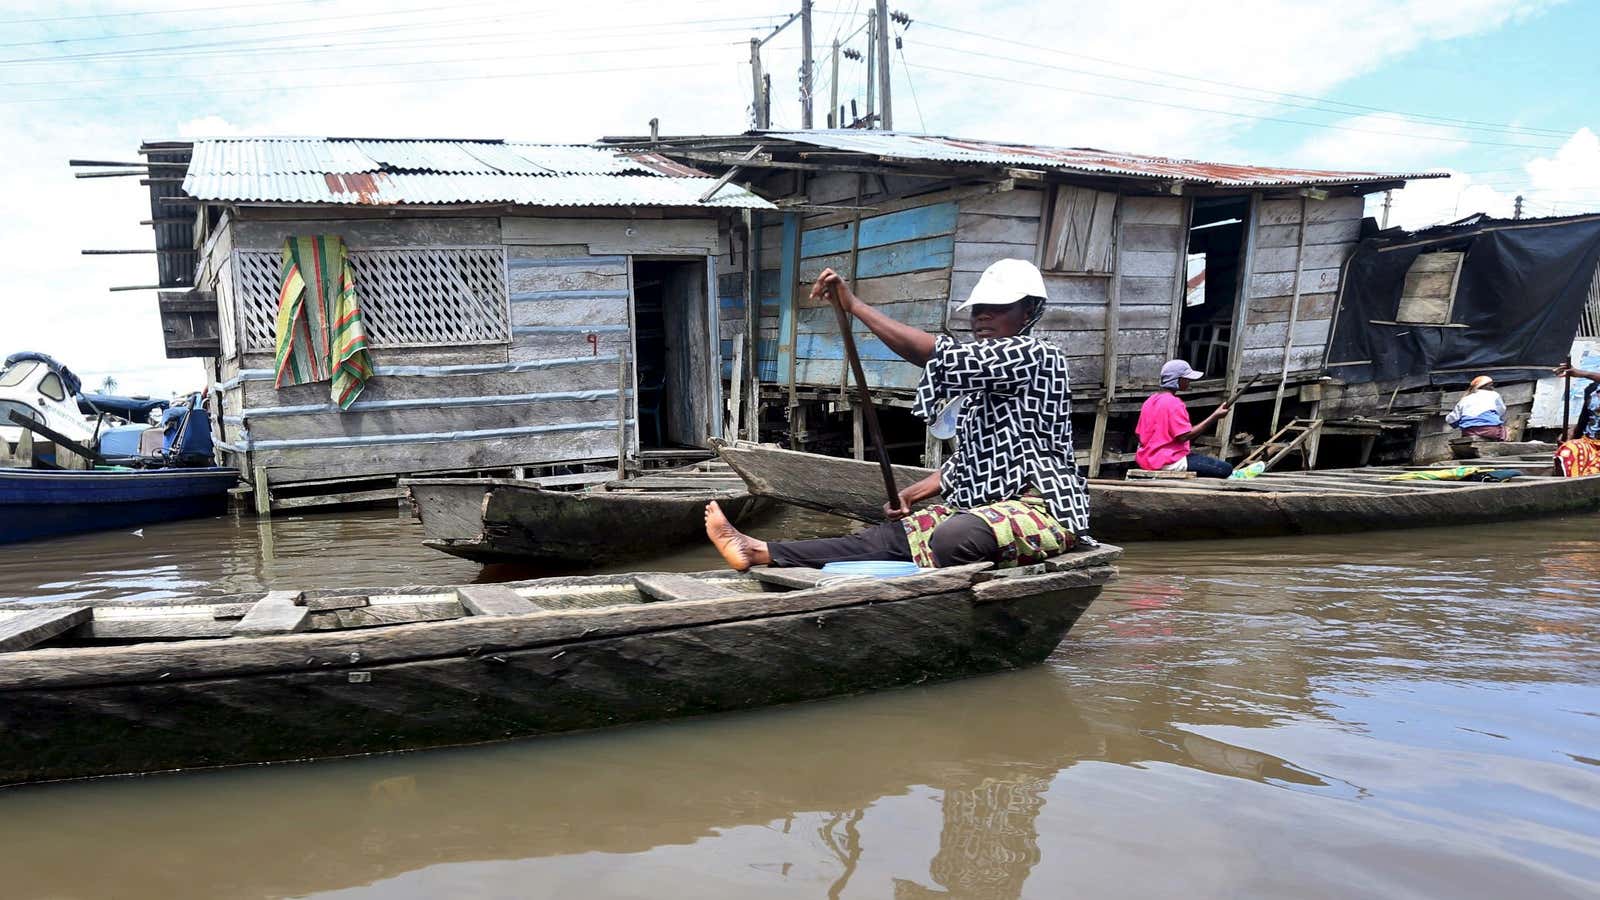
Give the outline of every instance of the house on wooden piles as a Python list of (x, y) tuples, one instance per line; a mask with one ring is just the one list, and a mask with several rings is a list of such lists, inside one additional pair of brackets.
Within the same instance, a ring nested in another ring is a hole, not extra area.
[[(719, 236), (743, 210), (774, 210), (772, 204), (733, 184), (706, 198), (713, 179), (651, 152), (482, 140), (372, 140), (333, 138), (229, 138), (144, 145), (154, 175), (149, 181), (169, 356), (204, 356), (222, 406), (217, 441), (230, 464), (279, 496), (393, 490), (395, 475), (521, 469), (535, 475), (664, 447), (702, 447), (721, 432), (717, 297)], [(345, 413), (331, 403), (328, 383), (274, 388), (274, 330), (282, 251), (287, 237), (339, 235), (347, 246), (377, 374)]]
[[(778, 204), (779, 211), (753, 211), (748, 233), (729, 232), (720, 258), (724, 359), (736, 342), (746, 343), (743, 392), (768, 414), (744, 417), (747, 437), (761, 420), (797, 447), (863, 454), (859, 411), (850, 410), (841, 342), (831, 311), (809, 300), (806, 286), (827, 266), (853, 278), (859, 295), (903, 321), (929, 329), (960, 328), (947, 301), (963, 300), (987, 264), (1009, 256), (1033, 260), (1045, 271), (1051, 304), (1039, 332), (1062, 346), (1070, 360), (1081, 456), (1091, 471), (1132, 460), (1136, 413), (1166, 358), (1183, 357), (1208, 374), (1189, 399), (1210, 406), (1235, 387), (1255, 379), (1222, 435), (1246, 430), (1261, 438), (1315, 406), (1342, 266), (1362, 236), (1365, 195), (1438, 175), (1282, 169), (888, 132), (818, 130), (656, 140), (607, 139), (722, 173)], [(856, 337), (881, 416), (902, 459), (937, 458), (941, 449), (905, 411), (920, 372), (862, 330)]]
[[(1570, 354), (1575, 337), (1600, 332), (1600, 215), (1511, 220), (1475, 215), (1457, 222), (1412, 232), (1392, 228), (1363, 241), (1349, 261), (1338, 307), (1327, 368), (1331, 377), (1322, 397), (1322, 414), (1378, 421), (1400, 439), (1392, 441), (1394, 457), (1425, 462), (1449, 458), (1456, 433), (1443, 419), (1473, 376), (1490, 375), (1506, 403), (1509, 440), (1522, 440), (1534, 403), (1535, 383)], [(1536, 424), (1558, 429), (1557, 420)]]

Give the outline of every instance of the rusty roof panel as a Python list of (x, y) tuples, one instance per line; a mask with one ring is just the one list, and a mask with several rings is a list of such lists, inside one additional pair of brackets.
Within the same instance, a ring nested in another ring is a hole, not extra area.
[(904, 160), (1008, 166), (1121, 177), (1175, 180), (1215, 186), (1252, 187), (1342, 185), (1447, 177), (1447, 173), (1398, 173), (1299, 169), (1218, 163), (1081, 148), (1068, 148), (1015, 144), (895, 132), (851, 130), (815, 130), (803, 132), (764, 132), (766, 137), (897, 160)]
[(568, 206), (662, 206), (772, 209), (771, 203), (735, 185), (726, 185), (710, 203), (698, 201), (712, 182), (706, 174), (655, 156), (602, 147), (451, 140), (378, 140), (311, 138), (226, 138), (196, 141), (182, 190), (196, 199), (238, 202), (378, 205), (457, 204), (498, 204)]

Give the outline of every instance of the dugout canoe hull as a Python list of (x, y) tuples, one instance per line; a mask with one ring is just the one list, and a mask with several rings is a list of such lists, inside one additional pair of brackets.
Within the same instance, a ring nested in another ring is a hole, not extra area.
[[(541, 609), (522, 615), (467, 615), (450, 620), (275, 636), (30, 649), (0, 655), (0, 784), (333, 757), (471, 744), (826, 698), (1024, 667), (1046, 659), (1115, 572), (1116, 547), (1062, 557), (1050, 565), (996, 574), (984, 565), (935, 570), (899, 579), (823, 579), (815, 570), (764, 570), (745, 574), (587, 576), (511, 583), (505, 586)], [(649, 601), (643, 578), (692, 581), (716, 596)], [(341, 613), (346, 592), (318, 591), (304, 595), (328, 616)], [(404, 596), (431, 597), (449, 588), (406, 588)], [(220, 610), (239, 598), (218, 598), (205, 605)]]
[[(1600, 476), (1574, 479), (1532, 474), (1500, 484), (1385, 481), (1398, 468), (1269, 474), (1246, 482), (1203, 479), (1134, 481), (1091, 480), (1091, 531), (1097, 538), (1114, 542), (1283, 536), (1477, 524), (1600, 511)], [(742, 443), (720, 445), (721, 457), (741, 476), (754, 494), (864, 521), (880, 521), (884, 492), (877, 464)], [(904, 486), (931, 473), (928, 469), (896, 465), (897, 482)], [(1518, 465), (1530, 472), (1549, 467)]]
[(746, 521), (766, 504), (740, 488), (718, 489), (688, 486), (682, 491), (561, 491), (544, 489), (531, 482), (508, 479), (421, 479), (407, 482), (415, 510), (422, 523), (428, 548), (480, 562), (518, 562), (557, 567), (572, 567), (654, 555), (676, 546), (704, 541), (704, 506), (716, 499), (733, 522)]

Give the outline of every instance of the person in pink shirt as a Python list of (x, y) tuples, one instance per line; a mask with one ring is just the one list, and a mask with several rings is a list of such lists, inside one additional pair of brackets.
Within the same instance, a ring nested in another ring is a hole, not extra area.
[(1142, 406), (1136, 428), (1139, 444), (1136, 456), (1136, 464), (1143, 470), (1190, 471), (1201, 477), (1229, 478), (1234, 468), (1222, 459), (1191, 452), (1191, 441), (1204, 433), (1229, 411), (1224, 403), (1197, 425), (1192, 424), (1185, 403), (1178, 397), (1178, 392), (1187, 389), (1192, 381), (1203, 377), (1204, 373), (1192, 369), (1185, 360), (1171, 360), (1163, 365), (1161, 371), (1161, 390), (1149, 397)]

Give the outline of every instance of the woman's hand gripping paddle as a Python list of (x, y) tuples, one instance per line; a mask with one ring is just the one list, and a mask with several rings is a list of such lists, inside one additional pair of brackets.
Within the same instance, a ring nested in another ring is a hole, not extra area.
[(871, 396), (853, 337), (849, 313), (845, 310), (842, 292), (844, 287), (842, 278), (830, 269), (823, 272), (816, 284), (826, 295), (836, 314), (841, 333), (845, 354), (851, 368), (857, 388), (857, 401), (863, 412), (865, 427), (878, 459), (889, 506), (900, 507), (899, 493)]

